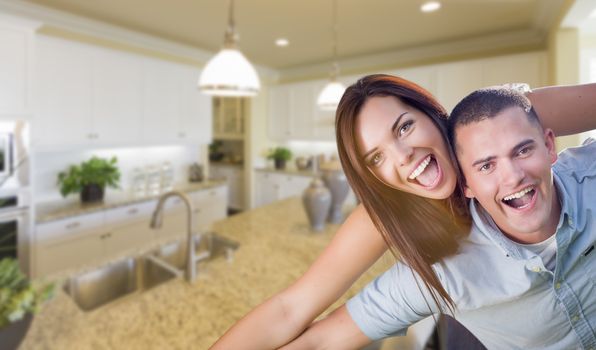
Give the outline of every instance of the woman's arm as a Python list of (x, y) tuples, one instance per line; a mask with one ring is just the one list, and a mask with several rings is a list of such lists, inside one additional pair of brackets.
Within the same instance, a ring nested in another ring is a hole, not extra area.
[(279, 350), (305, 350), (328, 349), (340, 349), (344, 350), (353, 349), (360, 349), (372, 342), (358, 327), (349, 314), (344, 304), (325, 318), (312, 324), (302, 335)]
[(558, 137), (596, 129), (596, 83), (565, 86), (554, 86), (534, 89), (526, 94), (536, 111), (543, 126), (552, 129)]
[(359, 205), (349, 216), (340, 228), (329, 245), (311, 266), (306, 273), (289, 287), (275, 295), (249, 313), (229, 329), (211, 348), (212, 350), (223, 349), (273, 349), (283, 345), (295, 338), (322, 312), (340, 297), (354, 282), (364, 272), (387, 250), (386, 244), (376, 229), (362, 205)]

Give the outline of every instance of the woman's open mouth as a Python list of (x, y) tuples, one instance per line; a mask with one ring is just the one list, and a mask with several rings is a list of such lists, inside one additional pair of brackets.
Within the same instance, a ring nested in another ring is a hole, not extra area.
[(408, 177), (409, 181), (416, 183), (429, 189), (434, 188), (440, 181), (442, 177), (442, 172), (440, 167), (435, 157), (430, 153), (417, 167)]

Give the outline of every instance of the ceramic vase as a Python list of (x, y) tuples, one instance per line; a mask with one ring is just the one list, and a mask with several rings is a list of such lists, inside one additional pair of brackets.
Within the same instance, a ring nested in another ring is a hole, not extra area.
[(322, 180), (318, 178), (315, 178), (307, 189), (303, 192), (303, 204), (311, 226), (313, 230), (318, 231), (323, 230), (332, 202), (331, 192), (325, 186)]
[(340, 223), (343, 221), (344, 217), (342, 210), (343, 204), (347, 197), (350, 189), (346, 176), (341, 170), (334, 170), (332, 171), (325, 171), (323, 178), (325, 184), (331, 193), (332, 199), (332, 203), (328, 218), (328, 221), (332, 223)]
[(0, 342), (2, 349), (11, 350), (16, 350), (26, 335), (31, 324), (33, 319), (33, 314), (27, 313), (24, 318), (18, 321), (9, 324), (0, 330)]

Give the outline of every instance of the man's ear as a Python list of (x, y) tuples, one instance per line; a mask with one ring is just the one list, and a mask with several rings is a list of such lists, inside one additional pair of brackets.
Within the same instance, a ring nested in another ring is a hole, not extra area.
[(472, 199), (476, 197), (475, 196), (472, 190), (465, 184), (464, 185), (464, 195), (468, 198)]
[(544, 138), (547, 149), (551, 162), (551, 164), (554, 164), (558, 158), (556, 151), (555, 141), (555, 137), (554, 133), (552, 129), (548, 128), (544, 130)]

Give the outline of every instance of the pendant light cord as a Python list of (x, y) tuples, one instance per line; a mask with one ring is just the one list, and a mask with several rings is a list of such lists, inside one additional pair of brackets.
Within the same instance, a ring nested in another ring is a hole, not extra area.
[(234, 12), (234, 0), (230, 0), (229, 13), (228, 22), (228, 26), (225, 33), (224, 42), (224, 47), (229, 48), (235, 47), (236, 42), (237, 40), (237, 36), (235, 31)]
[(332, 47), (333, 61), (333, 67), (331, 75), (331, 79), (334, 81), (339, 74), (339, 66), (337, 62), (337, 43), (338, 39), (337, 20), (337, 15), (338, 9), (337, 0), (333, 0), (333, 28), (332, 26), (333, 34), (333, 43)]

